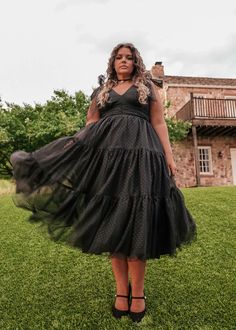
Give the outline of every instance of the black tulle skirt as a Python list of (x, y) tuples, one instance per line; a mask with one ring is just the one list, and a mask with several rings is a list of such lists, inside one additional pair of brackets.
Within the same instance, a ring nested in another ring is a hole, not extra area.
[(136, 258), (144, 260), (154, 258), (158, 258), (162, 255), (175, 255), (177, 250), (182, 244), (191, 242), (196, 236), (196, 224), (186, 207), (182, 193), (176, 186), (168, 170), (162, 146), (158, 136), (148, 120), (132, 115), (119, 115), (112, 113), (104, 117), (98, 121), (90, 124), (80, 130), (73, 136), (60, 138), (31, 153), (17, 151), (11, 155), (11, 159), (16, 186), (16, 192), (14, 199), (16, 205), (31, 211), (30, 221), (39, 223), (46, 227), (50, 237), (54, 240), (64, 242), (87, 253), (100, 254), (112, 254), (123, 257)]

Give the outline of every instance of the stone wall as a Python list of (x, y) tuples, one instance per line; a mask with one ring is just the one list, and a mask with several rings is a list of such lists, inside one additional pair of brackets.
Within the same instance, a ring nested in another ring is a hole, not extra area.
[[(198, 146), (211, 146), (212, 160), (212, 165), (213, 175), (200, 175), (200, 186), (233, 185), (232, 168), (231, 161), (230, 148), (236, 148), (236, 141), (234, 137), (226, 137), (221, 136), (217, 137), (198, 137)], [(176, 176), (176, 182), (179, 187), (189, 187), (196, 186), (196, 172), (194, 158), (193, 138), (190, 136), (182, 141), (174, 144), (172, 147), (176, 164), (178, 169)], [(218, 156), (220, 151), (222, 153), (222, 157)]]
[[(170, 101), (170, 106), (165, 111), (166, 117), (173, 117), (190, 99), (190, 93), (193, 93), (193, 96), (219, 99), (229, 97), (236, 98), (236, 79), (222, 78), (196, 77), (172, 76), (165, 76), (164, 67), (161, 62), (156, 62), (151, 69), (151, 73), (154, 78), (163, 80), (163, 89), (159, 89), (161, 100), (164, 104)], [(212, 167), (213, 175), (200, 175), (200, 186), (227, 185), (233, 184), (230, 148), (236, 148), (236, 138), (223, 136), (213, 137), (208, 137), (198, 136), (198, 146), (211, 146), (212, 158)], [(196, 186), (196, 175), (193, 141), (191, 133), (187, 138), (180, 142), (176, 143), (172, 146), (175, 160), (178, 170), (176, 177), (176, 182), (179, 187), (189, 187)], [(218, 154), (222, 152), (222, 157)]]
[(181, 109), (190, 99), (190, 93), (193, 93), (193, 96), (200, 96), (212, 98), (220, 98), (231, 97), (229, 96), (235, 97), (236, 95), (236, 90), (233, 90), (221, 88), (193, 87), (180, 87), (164, 86), (164, 88), (159, 92), (162, 94), (162, 98), (166, 100), (169, 100), (171, 105), (168, 109), (168, 115), (171, 117), (175, 115), (177, 111)]
[(163, 89), (160, 89), (159, 92), (163, 103), (170, 101), (171, 105), (166, 112), (167, 116), (169, 115), (171, 117), (187, 103), (190, 98), (190, 93), (192, 93), (196, 96), (202, 96), (204, 97), (215, 98), (236, 97), (236, 79), (228, 78), (195, 77), (177, 76), (171, 76), (165, 75), (165, 70), (164, 65), (160, 62), (156, 62), (154, 66), (153, 65), (150, 71), (153, 78), (163, 80)]
[(176, 180), (177, 186), (182, 187), (189, 187), (196, 186), (196, 174), (194, 156), (193, 142), (192, 137), (188, 137), (182, 141), (174, 143), (172, 146), (172, 150), (173, 152), (174, 158), (177, 168)]

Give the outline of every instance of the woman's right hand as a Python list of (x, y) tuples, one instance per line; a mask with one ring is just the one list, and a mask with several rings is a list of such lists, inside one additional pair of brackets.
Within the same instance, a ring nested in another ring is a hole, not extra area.
[(170, 172), (169, 174), (173, 176), (175, 176), (177, 172), (177, 167), (174, 160), (172, 153), (166, 155), (166, 159), (168, 167), (168, 168)]

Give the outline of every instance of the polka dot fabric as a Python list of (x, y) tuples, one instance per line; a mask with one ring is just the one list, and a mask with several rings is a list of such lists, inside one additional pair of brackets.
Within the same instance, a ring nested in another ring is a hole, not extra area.
[(90, 124), (78, 131), (74, 136), (60, 138), (36, 151), (29, 153), (18, 151), (12, 154), (11, 159), (16, 186), (16, 193), (13, 200), (17, 206), (31, 210), (30, 222), (38, 222), (46, 227), (51, 238), (57, 241), (62, 241), (87, 253), (106, 255), (114, 255), (143, 260), (157, 258), (164, 254), (173, 255), (182, 244), (191, 242), (196, 236), (196, 225), (190, 213), (186, 208), (183, 196), (169, 175), (162, 146), (158, 136), (150, 123), (149, 110), (150, 97), (148, 104), (143, 105), (138, 102), (137, 89), (133, 86), (122, 96), (111, 90), (109, 102), (100, 112), (100, 120)]

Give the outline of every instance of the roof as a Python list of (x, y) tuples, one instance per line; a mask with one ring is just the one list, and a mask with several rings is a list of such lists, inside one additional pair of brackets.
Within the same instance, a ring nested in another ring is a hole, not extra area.
[(232, 78), (219, 78), (201, 77), (181, 76), (174, 76), (164, 75), (164, 83), (169, 84), (187, 84), (191, 85), (195, 84), (200, 85), (214, 85), (219, 86), (217, 85), (224, 86), (236, 86), (236, 79)]

